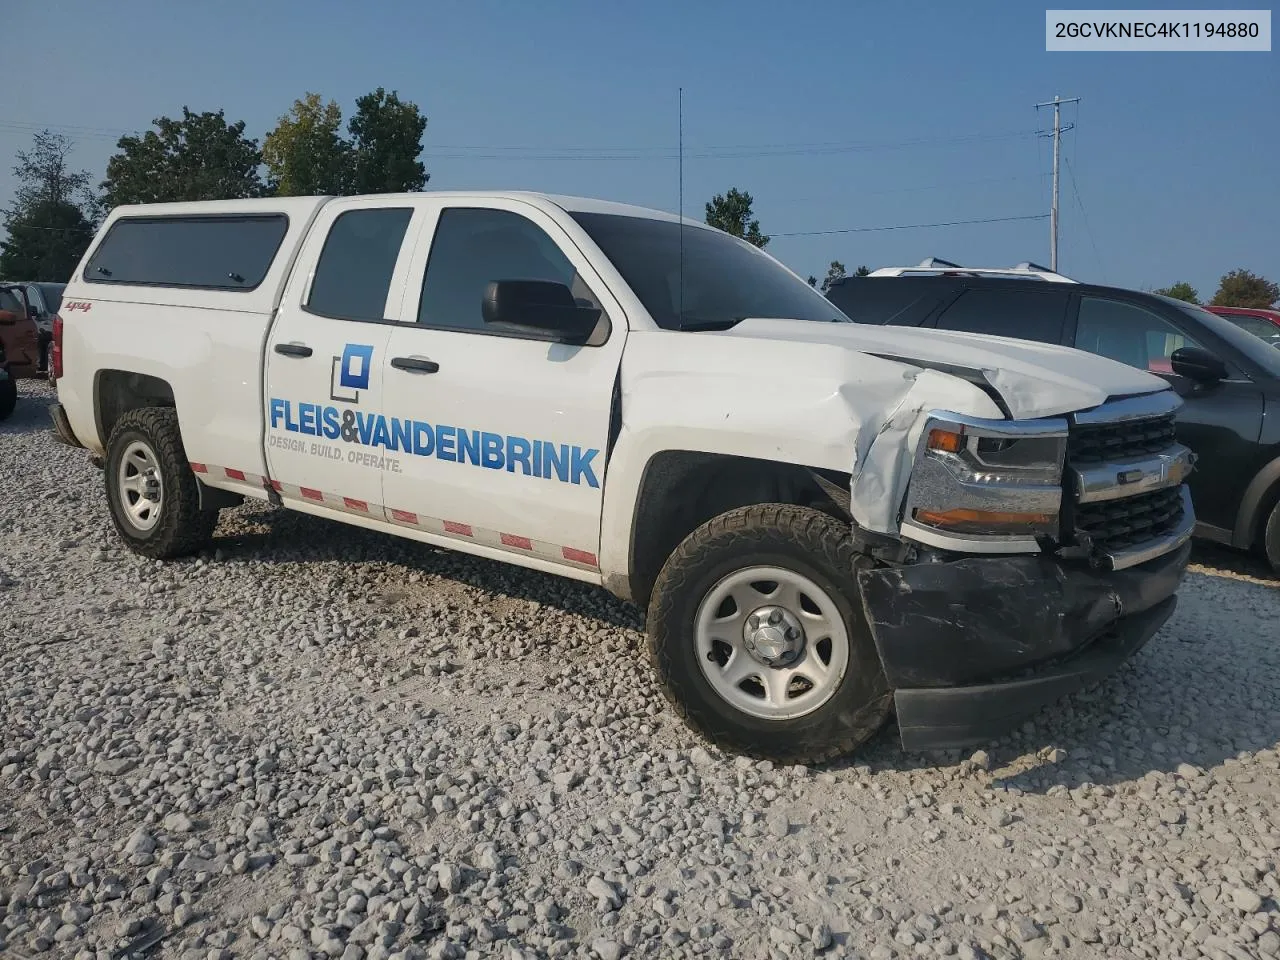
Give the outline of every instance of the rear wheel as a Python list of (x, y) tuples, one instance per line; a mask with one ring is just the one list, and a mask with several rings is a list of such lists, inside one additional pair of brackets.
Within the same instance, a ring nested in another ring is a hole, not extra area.
[(1263, 546), (1266, 557), (1276, 575), (1280, 575), (1280, 501), (1278, 501), (1271, 511), (1263, 532)]
[(854, 569), (859, 560), (850, 540), (848, 525), (816, 510), (782, 503), (743, 507), (712, 519), (692, 533), (667, 560), (656, 582), (647, 617), (651, 655), (668, 698), (691, 726), (724, 749), (785, 762), (816, 762), (852, 751), (879, 730), (891, 709), (891, 694), (856, 594)]
[(209, 541), (217, 522), (217, 511), (200, 511), (197, 481), (189, 466), (181, 439), (176, 411), (171, 408), (134, 409), (120, 417), (111, 432), (104, 470), (109, 509), (117, 531), (134, 552), (155, 559), (169, 559), (196, 552)]
[(0, 378), (0, 421), (6, 420), (13, 412), (16, 406), (18, 396), (16, 382), (10, 377)]

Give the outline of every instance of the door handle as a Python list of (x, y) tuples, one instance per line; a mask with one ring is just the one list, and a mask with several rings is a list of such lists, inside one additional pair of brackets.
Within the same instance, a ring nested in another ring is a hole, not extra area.
[(394, 357), (390, 362), (392, 367), (414, 373), (436, 373), (440, 368), (437, 362), (427, 359), (415, 357)]
[(290, 343), (277, 343), (274, 347), (274, 351), (285, 356), (304, 358), (312, 355), (313, 351), (310, 347), (302, 344)]

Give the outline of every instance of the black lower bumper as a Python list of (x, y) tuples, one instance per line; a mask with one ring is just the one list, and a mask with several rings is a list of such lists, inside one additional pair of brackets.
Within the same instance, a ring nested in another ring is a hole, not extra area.
[(1177, 589), (1192, 549), (1187, 545), (1140, 566), (1108, 573), (1067, 565), (1045, 556), (985, 557), (860, 571), (859, 580), (866, 613), (895, 701), (902, 743), (908, 749), (956, 747), (998, 737), (1048, 703), (1108, 675), (1145, 644), (1174, 611)]
[(50, 406), (50, 413), (56, 438), (62, 443), (73, 447), (82, 448), (83, 445), (74, 434), (65, 411), (61, 404), (55, 403)]

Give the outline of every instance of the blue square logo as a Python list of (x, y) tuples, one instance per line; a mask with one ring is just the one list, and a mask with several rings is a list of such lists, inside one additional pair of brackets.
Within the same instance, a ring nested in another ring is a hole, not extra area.
[(369, 389), (371, 363), (373, 350), (373, 345), (346, 344), (341, 359), (339, 385), (348, 389), (365, 390)]

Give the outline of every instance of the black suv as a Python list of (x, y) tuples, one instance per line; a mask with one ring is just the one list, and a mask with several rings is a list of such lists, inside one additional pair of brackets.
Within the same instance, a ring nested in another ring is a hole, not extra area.
[(1262, 547), (1274, 569), (1280, 574), (1280, 351), (1221, 317), (1183, 301), (1123, 289), (1061, 281), (1056, 275), (1023, 269), (966, 274), (962, 268), (937, 275), (849, 276), (830, 287), (827, 297), (854, 321), (972, 332), (1074, 346), (1154, 373), (1168, 380), (1185, 402), (1178, 415), (1178, 439), (1200, 456), (1197, 467), (1189, 481), (1198, 520), (1196, 536), (1240, 548)]

